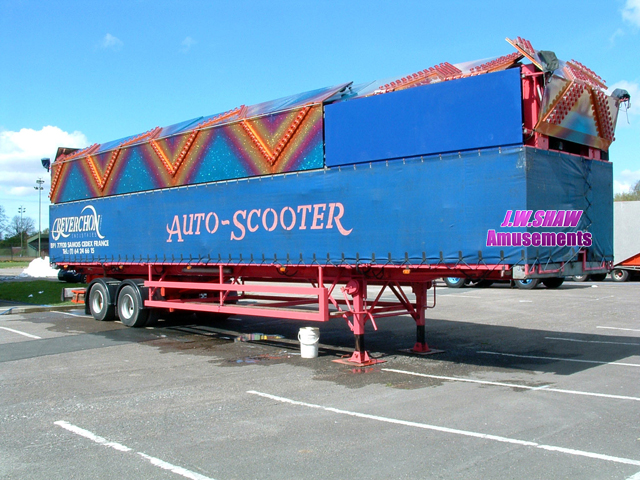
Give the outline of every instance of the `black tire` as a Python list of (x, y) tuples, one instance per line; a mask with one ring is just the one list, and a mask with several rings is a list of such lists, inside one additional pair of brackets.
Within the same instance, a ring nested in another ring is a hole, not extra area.
[(616, 282), (624, 282), (628, 280), (630, 275), (628, 271), (616, 268), (611, 271), (610, 275), (612, 280)]
[(443, 280), (447, 287), (452, 288), (460, 288), (464, 286), (466, 282), (466, 279), (462, 278), (450, 277), (443, 277)]
[(142, 307), (141, 297), (139, 291), (135, 286), (128, 284), (122, 287), (118, 294), (117, 307), (118, 316), (123, 324), (130, 327), (138, 328), (146, 325), (149, 315), (149, 310), (140, 308)]
[(86, 283), (86, 275), (77, 273), (74, 271), (58, 270), (58, 280), (67, 282), (68, 283)]
[(531, 290), (535, 288), (536, 288), (540, 281), (539, 279), (517, 279), (519, 280), (515, 280), (515, 285), (520, 289), (527, 290)]
[(160, 309), (152, 308), (154, 309), (149, 309), (147, 310), (148, 314), (147, 320), (145, 324), (145, 327), (152, 327), (157, 325), (159, 320), (161, 317), (161, 311)]
[(581, 275), (576, 275), (572, 276), (572, 280), (578, 282), (584, 282), (589, 280), (590, 278), (590, 276), (585, 274)]
[(593, 281), (600, 282), (605, 280), (607, 276), (607, 274), (605, 273), (601, 273), (597, 274), (594, 274), (590, 275), (590, 279)]
[(95, 283), (91, 289), (89, 295), (89, 311), (94, 318), (95, 319), (101, 321), (111, 321), (115, 320), (115, 306), (109, 302), (110, 296), (107, 290), (107, 287), (101, 283)]
[(553, 277), (555, 278), (550, 278), (542, 279), (542, 283), (548, 288), (553, 289), (559, 288), (564, 282), (564, 277)]

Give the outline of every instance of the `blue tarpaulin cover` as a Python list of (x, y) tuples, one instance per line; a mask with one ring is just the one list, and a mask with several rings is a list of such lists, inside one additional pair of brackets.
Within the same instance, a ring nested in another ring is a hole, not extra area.
[(449, 152), (453, 152), (522, 143), (522, 102), (520, 69), (512, 69), (500, 72), (433, 84), (375, 96), (344, 101), (325, 106), (325, 145), (326, 165), (332, 166)]
[[(584, 210), (577, 228), (553, 228), (555, 232), (582, 230), (593, 233), (593, 245), (587, 249), (590, 260), (612, 259), (612, 164), (524, 147), (514, 147), (368, 164), (301, 173), (167, 189), (55, 205), (51, 207), (50, 257), (56, 263), (147, 261), (174, 263), (206, 262), (338, 264), (373, 263), (470, 263), (507, 264), (575, 260), (575, 248), (486, 246), (489, 229), (508, 231), (500, 226), (508, 210)], [(524, 227), (510, 229), (533, 232), (545, 229)]]

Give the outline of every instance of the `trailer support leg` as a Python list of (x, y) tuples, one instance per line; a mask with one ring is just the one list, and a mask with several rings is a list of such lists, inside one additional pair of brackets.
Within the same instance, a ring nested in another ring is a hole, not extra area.
[(372, 315), (366, 311), (366, 282), (362, 279), (350, 280), (343, 290), (345, 294), (351, 296), (353, 300), (353, 304), (350, 310), (354, 322), (350, 326), (354, 334), (355, 340), (355, 350), (349, 359), (336, 360), (339, 363), (343, 363), (358, 366), (366, 366), (384, 362), (371, 358), (365, 348), (365, 326), (367, 319)]
[(346, 287), (346, 293), (352, 296), (353, 300), (353, 331), (355, 338), (355, 350), (349, 360), (351, 363), (360, 364), (368, 364), (372, 361), (365, 347), (365, 341), (364, 337), (365, 331), (366, 316), (364, 312), (366, 293), (366, 285), (363, 280), (359, 279), (358, 280), (349, 282)]
[(413, 352), (418, 353), (426, 353), (431, 350), (426, 342), (425, 325), (417, 324), (417, 333), (416, 342), (412, 350)]
[(416, 307), (412, 315), (416, 323), (416, 342), (413, 348), (407, 351), (418, 354), (425, 355), (442, 352), (442, 350), (437, 350), (430, 348), (426, 341), (426, 321), (425, 314), (427, 306), (427, 289), (431, 286), (431, 282), (427, 283), (418, 283), (411, 286), (416, 297)]
[(416, 322), (417, 329), (416, 332), (416, 342), (412, 350), (415, 353), (426, 353), (431, 350), (426, 342), (426, 327), (425, 329), (426, 322), (425, 315), (427, 296), (427, 285), (424, 283), (419, 283), (412, 286), (416, 299), (416, 310), (413, 315)]

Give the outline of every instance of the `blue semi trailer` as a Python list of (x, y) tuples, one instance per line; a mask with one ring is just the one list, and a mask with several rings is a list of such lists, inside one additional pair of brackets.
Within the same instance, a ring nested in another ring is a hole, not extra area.
[[(364, 346), (365, 324), (378, 318), (409, 313), (418, 325), (414, 352), (427, 353), (425, 314), (435, 279), (445, 276), (481, 279), (546, 279), (551, 287), (566, 275), (606, 272), (613, 259), (612, 218), (612, 169), (608, 157), (620, 103), (630, 100), (627, 92), (607, 93), (603, 80), (581, 63), (561, 61), (520, 38), (510, 41), (516, 52), (491, 60), (453, 65), (444, 63), (402, 78), (357, 85), (347, 83), (193, 120), (81, 150), (60, 148), (52, 167), (50, 255), (54, 263), (87, 276), (86, 310), (99, 320), (119, 319), (128, 326), (145, 326), (163, 311), (182, 310), (223, 315), (253, 315), (321, 322), (342, 316), (355, 334), (356, 348), (349, 362), (360, 365), (373, 363)], [(377, 296), (368, 297), (367, 286), (378, 286)], [(383, 292), (392, 292), (397, 301), (383, 300)]]

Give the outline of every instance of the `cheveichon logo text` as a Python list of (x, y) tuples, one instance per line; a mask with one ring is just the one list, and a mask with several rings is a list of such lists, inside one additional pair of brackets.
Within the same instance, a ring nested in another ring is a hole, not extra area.
[(87, 205), (82, 210), (80, 216), (60, 217), (55, 219), (52, 227), (51, 236), (53, 240), (57, 241), (68, 238), (71, 234), (78, 233), (85, 233), (94, 232), (99, 239), (105, 239), (100, 230), (101, 217), (92, 205)]

